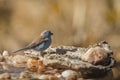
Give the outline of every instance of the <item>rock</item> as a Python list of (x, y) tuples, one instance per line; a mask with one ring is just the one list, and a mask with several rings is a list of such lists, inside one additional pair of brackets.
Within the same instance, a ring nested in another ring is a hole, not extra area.
[(53, 75), (49, 75), (49, 80), (61, 80), (59, 78)]
[(36, 72), (41, 73), (45, 71), (45, 67), (42, 61), (34, 58), (30, 58), (29, 60), (28, 58), (27, 65), (28, 70), (33, 71), (31, 72)]
[(64, 79), (62, 75), (60, 73), (56, 73), (55, 76), (61, 80), (63, 80)]
[(4, 74), (0, 74), (0, 80), (7, 80), (11, 79), (11, 75), (8, 73), (2, 73)]
[(38, 73), (41, 73), (45, 71), (45, 66), (41, 60), (38, 60)]
[(100, 62), (105, 60), (108, 56), (108, 55), (104, 49), (100, 47), (93, 47), (95, 48), (91, 48), (83, 55), (82, 55), (81, 59), (84, 61), (86, 61), (90, 63), (96, 64)]
[(49, 76), (47, 75), (43, 74), (39, 76), (38, 79), (45, 80), (49, 80)]
[(54, 75), (46, 74), (47, 75), (43, 74), (39, 76), (38, 79), (43, 80), (61, 80), (59, 78)]
[[(85, 80), (85, 79), (82, 78), (78, 78), (77, 80)], [(87, 80), (87, 79), (86, 80)]]
[(73, 74), (71, 75), (69, 75), (69, 76), (64, 79), (66, 80), (77, 80), (77, 75)]
[(58, 71), (58, 69), (46, 69), (45, 73), (50, 74), (56, 74)]
[(29, 72), (27, 71), (22, 72), (20, 74), (20, 78), (19, 76), (20, 79), (31, 78), (31, 76)]
[(13, 65), (13, 56), (8, 56), (10, 57), (5, 57), (5, 61), (8, 65), (9, 64)]
[(63, 71), (61, 75), (66, 79), (69, 80), (69, 77), (74, 78), (76, 79), (78, 75), (78, 73), (72, 70), (66, 70), (64, 71)]
[(9, 70), (9, 65), (5, 62), (0, 62), (0, 64), (1, 64), (3, 69), (5, 70)]
[(12, 60), (14, 66), (17, 67), (25, 67), (27, 60), (25, 56), (23, 55), (17, 55), (13, 57)]
[(3, 62), (5, 60), (3, 56), (0, 54), (0, 62)]
[(11, 55), (7, 52), (9, 51), (4, 50), (6, 51), (3, 51), (2, 55), (4, 56), (2, 57), (7, 57)]
[(30, 70), (32, 72), (37, 72), (38, 68), (38, 60), (33, 58), (31, 58), (27, 60), (27, 66), (28, 70)]
[[(48, 48), (44, 53), (42, 56), (38, 55), (34, 55), (36, 54), (36, 52), (30, 52), (31, 54), (28, 54), (28, 57), (34, 57), (38, 58), (38, 59), (32, 59), (30, 58), (27, 62), (29, 70), (33, 72), (38, 72), (38, 70), (40, 70), (39, 73), (43, 74), (42, 73), (42, 72), (46, 74), (54, 74), (61, 72), (61, 71), (69, 69), (74, 70), (78, 73), (80, 73), (79, 76), (79, 77), (88, 78), (93, 78), (105, 76), (109, 69), (110, 70), (111, 70), (113, 66), (114, 66), (116, 62), (114, 58), (111, 57), (113, 56), (108, 56), (108, 48), (101, 46), (101, 44), (97, 44), (95, 45), (87, 48), (81, 47), (64, 46), (60, 46), (52, 48)], [(76, 78), (76, 75), (72, 74), (69, 74), (72, 76), (66, 75), (74, 79)], [(39, 63), (38, 61), (39, 58), (43, 63), (44, 64)], [(66, 78), (64, 77), (66, 76), (62, 75), (65, 79), (70, 79), (67, 76)], [(54, 73), (53, 72), (54, 69), (58, 69), (58, 72), (54, 71)], [(54, 68), (53, 70), (48, 68), (46, 67), (50, 67)], [(38, 64), (40, 64), (40, 68), (39, 66)], [(31, 53), (35, 53), (33, 54)], [(97, 71), (97, 75), (96, 73)], [(41, 57), (43, 58), (40, 58)]]
[(36, 57), (40, 55), (40, 52), (39, 51), (31, 50), (33, 49), (29, 50), (27, 50), (23, 52), (27, 55), (25, 56), (30, 55)]

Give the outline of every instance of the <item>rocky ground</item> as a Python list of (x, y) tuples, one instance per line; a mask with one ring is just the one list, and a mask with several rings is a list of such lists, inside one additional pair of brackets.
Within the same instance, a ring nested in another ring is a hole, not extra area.
[(113, 51), (111, 50), (109, 44), (105, 41), (103, 41), (99, 43), (88, 47), (88, 48), (75, 47), (71, 46), (65, 46), (51, 47), (47, 49), (44, 53), (40, 54), (40, 52), (37, 52), (33, 50), (29, 50), (24, 52), (24, 54), (19, 55), (21, 54), (9, 55), (11, 54), (7, 51), (3, 51), (0, 55), (0, 80), (89, 80), (108, 80), (106, 79), (112, 80), (113, 75), (112, 72), (112, 67), (114, 67), (115, 63), (116, 63), (114, 59), (115, 58), (112, 58)]

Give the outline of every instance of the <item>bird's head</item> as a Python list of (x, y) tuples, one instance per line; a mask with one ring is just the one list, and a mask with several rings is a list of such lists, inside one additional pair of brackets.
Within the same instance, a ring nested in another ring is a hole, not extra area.
[(46, 38), (51, 36), (52, 35), (54, 34), (49, 30), (46, 30), (44, 31), (40, 34)]

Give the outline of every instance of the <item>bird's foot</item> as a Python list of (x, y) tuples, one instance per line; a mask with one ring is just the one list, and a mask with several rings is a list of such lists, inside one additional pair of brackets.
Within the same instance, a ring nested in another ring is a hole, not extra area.
[(43, 51), (40, 51), (38, 55), (39, 59), (42, 60), (43, 60)]

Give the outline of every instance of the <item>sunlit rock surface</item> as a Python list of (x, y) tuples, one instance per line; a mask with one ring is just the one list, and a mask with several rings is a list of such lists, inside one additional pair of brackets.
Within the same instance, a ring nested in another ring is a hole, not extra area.
[(63, 45), (56, 47), (51, 47), (42, 53), (32, 50), (24, 51), (25, 55), (9, 55), (9, 53), (5, 51), (2, 53), (0, 58), (1, 58), (0, 64), (1, 72), (0, 76), (1, 76), (6, 72), (10, 74), (12, 79), (34, 79), (38, 79), (57, 80), (72, 80), (88, 78), (96, 78), (107, 77), (108, 74), (112, 74), (112, 69), (116, 63), (114, 58), (112, 58), (113, 52), (110, 48), (110, 45), (105, 41), (103, 41), (99, 43), (88, 47), (88, 48), (77, 47), (71, 46), (63, 46)]

